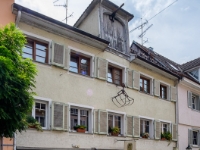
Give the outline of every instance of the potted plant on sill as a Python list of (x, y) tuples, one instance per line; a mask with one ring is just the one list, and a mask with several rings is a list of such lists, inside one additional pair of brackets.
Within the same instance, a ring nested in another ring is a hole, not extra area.
[(114, 136), (118, 136), (120, 132), (120, 129), (118, 127), (115, 127), (111, 128), (111, 135)]
[(172, 139), (172, 135), (169, 131), (167, 132), (161, 133), (161, 140), (166, 140), (171, 141)]
[(143, 138), (147, 138), (145, 139), (149, 138), (149, 133), (145, 132), (146, 133), (142, 133), (141, 136)]
[(27, 124), (28, 128), (34, 128), (38, 130), (36, 131), (43, 131), (41, 126), (39, 122), (34, 118), (31, 116), (27, 116), (26, 119)]
[(73, 128), (78, 132), (85, 133), (87, 127), (83, 125), (78, 125)]

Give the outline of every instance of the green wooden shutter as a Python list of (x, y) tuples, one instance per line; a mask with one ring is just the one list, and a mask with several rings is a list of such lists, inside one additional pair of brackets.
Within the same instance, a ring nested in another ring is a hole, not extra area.
[(60, 67), (64, 67), (65, 61), (65, 46), (54, 42), (52, 44), (52, 64)]
[(108, 115), (107, 111), (101, 110), (99, 110), (99, 134), (107, 134), (108, 132)]
[(133, 71), (133, 88), (137, 90), (140, 90), (140, 73), (136, 71)]
[(172, 139), (173, 141), (177, 141), (177, 136), (178, 138), (177, 133), (178, 135), (177, 129), (177, 125), (175, 124), (170, 124), (172, 125), (171, 129), (172, 133), (171, 131), (172, 135)]
[(188, 107), (191, 108), (192, 108), (192, 93), (190, 91), (186, 92), (189, 94), (187, 94), (188, 98)]
[(127, 115), (126, 118), (126, 135), (130, 137), (133, 137), (133, 116), (131, 116)]
[(70, 64), (71, 53), (70, 55), (71, 50), (68, 48), (66, 48), (65, 51), (65, 56), (64, 69), (69, 70)]
[(56, 102), (52, 102), (52, 124), (51, 126), (53, 130), (64, 130), (64, 108), (65, 110), (64, 105), (63, 103)]
[(177, 91), (176, 87), (172, 87), (171, 85), (171, 101), (172, 101), (176, 102), (177, 100)]
[(139, 138), (140, 136), (140, 118), (137, 116), (133, 116), (133, 137), (135, 137)]
[(160, 81), (159, 80), (155, 80), (154, 78), (154, 95), (159, 97), (160, 95)]
[(96, 60), (97, 61), (96, 66), (96, 77), (103, 80), (107, 80), (107, 75), (108, 65), (108, 61), (104, 59), (97, 57)]
[(133, 88), (133, 71), (128, 69), (127, 70), (127, 79), (126, 83), (127, 87), (132, 88)]
[(155, 139), (160, 139), (161, 137), (161, 122), (159, 120), (155, 120), (154, 123), (154, 135)]

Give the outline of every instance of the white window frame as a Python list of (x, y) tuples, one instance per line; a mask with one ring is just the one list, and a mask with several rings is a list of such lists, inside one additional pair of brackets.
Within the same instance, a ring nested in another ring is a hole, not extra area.
[[(146, 93), (144, 94), (154, 95), (154, 90), (153, 92), (154, 88), (153, 85), (154, 87), (153, 83), (153, 79), (155, 79), (151, 76), (144, 73), (140, 72), (140, 78), (142, 77), (146, 78), (146, 79), (150, 80), (150, 93)], [(140, 89), (140, 80), (139, 78), (139, 90), (142, 94), (143, 93), (145, 92), (141, 92)]]
[[(121, 116), (121, 132), (120, 130), (121, 134), (121, 135), (125, 136), (126, 132), (125, 131), (125, 123), (126, 113), (124, 112), (117, 111), (106, 109), (107, 113), (108, 111), (108, 116), (109, 114), (114, 115)], [(108, 117), (107, 119), (107, 125), (108, 123)], [(107, 134), (109, 135), (109, 130)]]
[(45, 125), (47, 126), (41, 128), (44, 129), (50, 129), (50, 108), (52, 101), (51, 99), (47, 98), (40, 97), (36, 96), (34, 96), (34, 102), (32, 110), (32, 115), (35, 119), (35, 104), (36, 102), (44, 104), (46, 104), (45, 116), (46, 120), (45, 118)]
[[(93, 77), (94, 77), (95, 65), (94, 61), (95, 55), (91, 53), (83, 51), (83, 50), (70, 46), (68, 46), (68, 49), (70, 49), (70, 58), (69, 56), (70, 59), (68, 60), (69, 62), (68, 61), (69, 65), (69, 69), (68, 70), (70, 69), (70, 63), (71, 58), (71, 53), (78, 53), (76, 52), (80, 53), (80, 55), (90, 59), (90, 75), (88, 76)], [(71, 72), (70, 70), (69, 72)], [(72, 73), (74, 73), (73, 71)]]
[[(196, 101), (199, 101), (199, 95), (192, 92), (191, 91), (192, 95), (191, 108), (192, 110), (199, 111), (197, 108), (197, 104), (198, 102)], [(196, 97), (194, 103), (193, 103), (193, 99), (194, 95)], [(195, 105), (195, 108), (193, 108), (193, 104)]]
[[(94, 107), (89, 106), (85, 105), (78, 104), (72, 103), (67, 103), (69, 106), (69, 110), (71, 110), (71, 108), (75, 108), (78, 109), (78, 113), (80, 114), (80, 110), (80, 109), (84, 109), (89, 111), (88, 117), (89, 121), (88, 122), (89, 126), (88, 131), (84, 132), (87, 133), (93, 133), (93, 126), (94, 128), (93, 121), (93, 115)], [(69, 125), (68, 123), (69, 127), (69, 131), (72, 132), (76, 132), (75, 130), (71, 130), (71, 113), (69, 113)], [(78, 122), (80, 122), (80, 119), (81, 118), (78, 118)], [(80, 116), (79, 114), (79, 117), (81, 117)]]
[(52, 40), (44, 37), (42, 36), (37, 35), (30, 32), (28, 32), (24, 30), (21, 31), (27, 36), (25, 37), (36, 40), (40, 42), (40, 41), (44, 43), (48, 44), (48, 64), (52, 63), (51, 62), (50, 60), (51, 58), (51, 48)]
[(160, 99), (166, 100), (170, 100), (170, 84), (166, 83), (167, 82), (160, 81), (160, 85), (166, 86), (167, 88), (167, 99), (165, 99), (161, 98), (161, 92), (160, 95)]
[[(123, 82), (126, 86), (126, 69), (127, 67), (118, 63), (108, 59), (106, 59), (108, 62), (108, 67), (109, 65), (117, 68), (122, 70), (122, 84)], [(109, 74), (105, 75), (108, 76), (108, 75)], [(109, 81), (108, 83), (110, 83)], [(107, 69), (108, 71), (108, 68)]]
[[(154, 123), (154, 118), (147, 117), (143, 116), (139, 116), (140, 118), (140, 122), (141, 120), (144, 121), (149, 121), (149, 137), (150, 139), (154, 139), (154, 128), (153, 121)], [(143, 128), (144, 130), (144, 125)], [(141, 134), (141, 133), (140, 132), (140, 134)]]
[(172, 122), (170, 121), (163, 120), (159, 120), (161, 123), (161, 133), (163, 133), (163, 124), (168, 124), (168, 130), (172, 135), (171, 126)]

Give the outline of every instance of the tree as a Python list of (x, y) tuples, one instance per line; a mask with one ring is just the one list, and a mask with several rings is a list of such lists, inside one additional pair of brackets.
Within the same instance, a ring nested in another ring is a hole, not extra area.
[(14, 24), (10, 24), (0, 29), (0, 137), (12, 137), (16, 131), (22, 132), (21, 131), (25, 130), (27, 126), (26, 119), (27, 114), (31, 111), (33, 103), (33, 93), (34, 95), (33, 88), (35, 87), (35, 83), (36, 67), (30, 59), (26, 59), (22, 58), (22, 49), (26, 42), (26, 38), (20, 30), (16, 28)]

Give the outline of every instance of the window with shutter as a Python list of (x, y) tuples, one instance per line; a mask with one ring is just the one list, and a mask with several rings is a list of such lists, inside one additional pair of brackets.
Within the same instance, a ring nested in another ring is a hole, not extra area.
[(108, 115), (107, 111), (99, 110), (99, 134), (107, 134), (108, 132)]
[(126, 130), (127, 137), (128, 136), (132, 137), (133, 135), (133, 116), (126, 116), (126, 128), (127, 132)]
[(120, 114), (112, 113), (108, 112), (108, 134), (111, 135), (113, 134), (113, 130), (114, 128), (118, 128), (119, 129), (119, 133), (117, 134), (121, 135), (124, 135), (124, 131), (123, 128), (124, 130), (123, 125), (123, 116)]
[(133, 88), (137, 90), (139, 90), (140, 86), (140, 73), (136, 71), (133, 71)]
[(122, 85), (122, 69), (117, 68), (110, 65), (108, 67), (107, 80), (108, 82), (118, 85)]
[(154, 95), (159, 97), (160, 95), (160, 87), (161, 89), (160, 85), (160, 81), (154, 79)]
[(154, 132), (155, 139), (160, 139), (161, 137), (161, 122), (157, 120), (155, 120), (154, 123), (154, 130), (155, 134)]
[(140, 91), (146, 93), (150, 94), (150, 80), (144, 77), (140, 77)]
[(134, 116), (133, 119), (133, 137), (140, 137), (140, 118), (136, 116)]
[(96, 69), (96, 77), (103, 80), (107, 80), (107, 76), (108, 62), (107, 60), (97, 57), (96, 60), (97, 61), (96, 66), (97, 64)]
[(167, 86), (163, 85), (160, 85), (160, 98), (165, 99), (167, 99)]
[(189, 129), (188, 130), (188, 145), (193, 145), (193, 130)]
[(55, 130), (64, 130), (64, 118), (65, 120), (64, 116), (65, 106), (64, 108), (65, 104), (64, 103), (52, 102), (52, 129)]
[(94, 133), (98, 133), (99, 131), (99, 110), (94, 110), (93, 114), (94, 112), (94, 126), (93, 124), (94, 128)]
[(177, 91), (176, 87), (171, 87), (171, 101), (176, 101), (177, 99)]
[(65, 46), (63, 45), (58, 44), (53, 42), (52, 45), (52, 64), (53, 64), (60, 67), (64, 67), (65, 61)]
[(176, 124), (172, 124), (172, 139), (173, 141), (177, 141), (177, 133), (178, 135), (177, 130), (177, 125)]
[(70, 61), (70, 55), (71, 57), (70, 52), (72, 51), (68, 48), (66, 48), (65, 51), (65, 56), (64, 69), (68, 70), (69, 69)]
[(127, 79), (126, 84), (127, 82), (127, 87), (132, 88), (133, 88), (133, 71), (128, 69), (127, 70)]
[(189, 90), (187, 95), (188, 97), (188, 107), (191, 108), (192, 108), (192, 94)]

